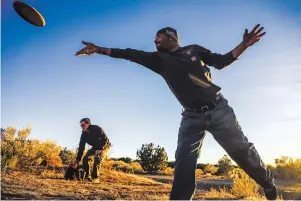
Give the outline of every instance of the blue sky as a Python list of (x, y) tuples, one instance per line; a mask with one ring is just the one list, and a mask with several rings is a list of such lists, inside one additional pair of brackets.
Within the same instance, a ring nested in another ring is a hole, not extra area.
[[(90, 117), (93, 123), (103, 127), (114, 145), (110, 156), (118, 157), (127, 156), (135, 158), (136, 151), (142, 144), (152, 142), (166, 148), (170, 160), (174, 160), (179, 125), (181, 118), (181, 107), (162, 78), (143, 67), (128, 61), (97, 55), (90, 57), (75, 57), (74, 53), (83, 47), (80, 41), (85, 40), (104, 47), (133, 48), (150, 51), (156, 50), (153, 42), (156, 31), (166, 26), (176, 27), (180, 35), (181, 45), (198, 44), (218, 53), (226, 53), (240, 43), (245, 28), (251, 28), (259, 22), (263, 25), (267, 33), (261, 42), (245, 52), (237, 62), (222, 71), (211, 69), (215, 83), (222, 87), (222, 92), (233, 108), (246, 136), (253, 142), (266, 163), (273, 163), (274, 159), (281, 156), (301, 157), (300, 143), (301, 139), (301, 57), (301, 4), (299, 0), (281, 1), (252, 1), (240, 0), (224, 1), (220, 0), (208, 1), (193, 0), (185, 1), (134, 1), (126, 0), (104, 1), (94, 0), (88, 1), (45, 1), (29, 0), (25, 1), (43, 13), (46, 21), (46, 27), (40, 28), (28, 24), (15, 13), (12, 7), (12, 1), (6, 0), (1, 3), (2, 30), (1, 35), (1, 127), (13, 126), (19, 129), (32, 124), (32, 138), (55, 140), (58, 144), (71, 148), (77, 147), (81, 132), (78, 121), (83, 117)], [(199, 162), (208, 163), (215, 163), (225, 152), (208, 132), (203, 146)]]

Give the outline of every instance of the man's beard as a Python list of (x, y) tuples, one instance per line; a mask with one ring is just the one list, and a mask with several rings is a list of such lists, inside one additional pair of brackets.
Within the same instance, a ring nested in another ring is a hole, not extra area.
[(168, 48), (166, 47), (158, 47), (156, 46), (157, 51), (162, 52), (168, 52)]

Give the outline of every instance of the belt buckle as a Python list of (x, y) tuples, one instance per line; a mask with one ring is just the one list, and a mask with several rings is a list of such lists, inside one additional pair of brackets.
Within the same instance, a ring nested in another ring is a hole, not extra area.
[(207, 111), (209, 111), (209, 108), (206, 104), (205, 106), (201, 107), (201, 111), (204, 112), (203, 108), (207, 108)]

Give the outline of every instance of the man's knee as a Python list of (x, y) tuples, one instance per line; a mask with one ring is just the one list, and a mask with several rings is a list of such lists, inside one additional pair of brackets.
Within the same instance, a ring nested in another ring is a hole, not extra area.
[(101, 162), (101, 156), (94, 156), (94, 163), (98, 164), (99, 163)]
[(198, 143), (193, 144), (189, 144), (183, 143), (184, 144), (179, 144), (175, 153), (175, 158), (176, 160), (185, 159), (189, 159), (189, 160), (193, 159), (197, 159), (199, 157), (200, 151), (200, 144)]
[(91, 163), (92, 161), (93, 163), (93, 157), (92, 157), (88, 155), (86, 155), (83, 159), (83, 164), (86, 165), (90, 165)]

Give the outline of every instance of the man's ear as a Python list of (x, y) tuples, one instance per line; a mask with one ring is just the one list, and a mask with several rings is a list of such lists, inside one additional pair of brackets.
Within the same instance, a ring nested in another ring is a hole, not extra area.
[(179, 43), (175, 40), (173, 38), (169, 37), (170, 44), (173, 45), (179, 45)]

